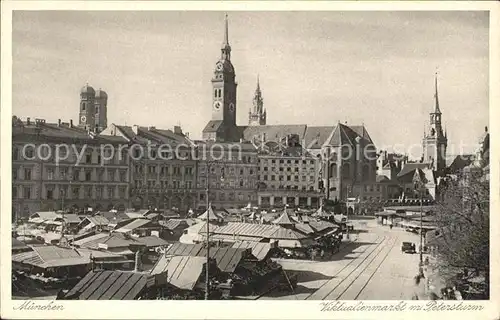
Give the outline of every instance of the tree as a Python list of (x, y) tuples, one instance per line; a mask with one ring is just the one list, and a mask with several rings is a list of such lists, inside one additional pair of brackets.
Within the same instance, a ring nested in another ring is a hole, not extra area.
[(478, 274), (484, 277), (481, 291), (483, 298), (489, 299), (489, 269), (490, 265), (489, 248), (489, 182), (484, 180), (481, 170), (478, 170), (467, 170), (461, 178), (455, 181), (448, 181), (443, 191), (443, 197), (437, 204), (436, 220), (437, 224), (436, 237), (438, 265), (440, 273), (446, 278), (450, 279), (467, 269), (470, 277)]

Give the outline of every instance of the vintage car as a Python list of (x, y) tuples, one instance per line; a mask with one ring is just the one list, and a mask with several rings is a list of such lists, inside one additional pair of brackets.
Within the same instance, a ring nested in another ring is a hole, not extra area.
[(408, 242), (403, 242), (401, 247), (401, 251), (404, 253), (415, 253), (416, 251), (416, 245), (414, 243)]

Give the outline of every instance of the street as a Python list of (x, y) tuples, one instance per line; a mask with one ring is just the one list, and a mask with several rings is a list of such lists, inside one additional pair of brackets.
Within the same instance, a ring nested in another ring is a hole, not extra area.
[(368, 220), (367, 223), (353, 221), (355, 230), (350, 236), (351, 241), (345, 244), (341, 251), (328, 261), (284, 260), (286, 259), (277, 260), (286, 271), (298, 273), (298, 285), (294, 292), (272, 292), (259, 299), (310, 300), (387, 300), (410, 299), (415, 289), (413, 277), (418, 273), (418, 254), (406, 254), (401, 252), (401, 243), (405, 241), (413, 242), (418, 245), (419, 236), (397, 228), (390, 230), (388, 226), (377, 225), (375, 220)]

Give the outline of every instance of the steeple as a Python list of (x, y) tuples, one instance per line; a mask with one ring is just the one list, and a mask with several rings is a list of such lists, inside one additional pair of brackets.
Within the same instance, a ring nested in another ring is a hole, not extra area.
[(435, 96), (434, 94), (435, 100), (435, 108), (434, 113), (438, 114), (442, 114), (441, 113), (439, 106), (438, 91), (438, 83), (437, 76), (437, 72), (436, 70), (435, 77)]
[(261, 93), (260, 86), (259, 75), (257, 75), (257, 82), (256, 93), (260, 93), (259, 94)]
[(224, 35), (224, 39), (221, 50), (221, 57), (222, 59), (230, 61), (230, 58), (231, 48), (229, 44), (228, 29), (228, 16), (226, 13), (225, 18), (225, 24)]
[(266, 111), (264, 110), (262, 94), (260, 86), (260, 79), (258, 75), (257, 78), (257, 83), (255, 92), (253, 100), (253, 109), (254, 110), (250, 109), (249, 114), (249, 125), (265, 125), (266, 123)]

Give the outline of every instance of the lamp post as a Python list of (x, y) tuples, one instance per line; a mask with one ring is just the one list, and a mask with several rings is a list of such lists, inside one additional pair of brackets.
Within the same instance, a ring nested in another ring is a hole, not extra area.
[(419, 274), (423, 276), (423, 224), (422, 220), (423, 216), (423, 190), (424, 186), (423, 186), (422, 182), (418, 181), (419, 182), (415, 182), (415, 186), (414, 187), (418, 194), (420, 199), (420, 230), (419, 235), (420, 239), (419, 252)]

